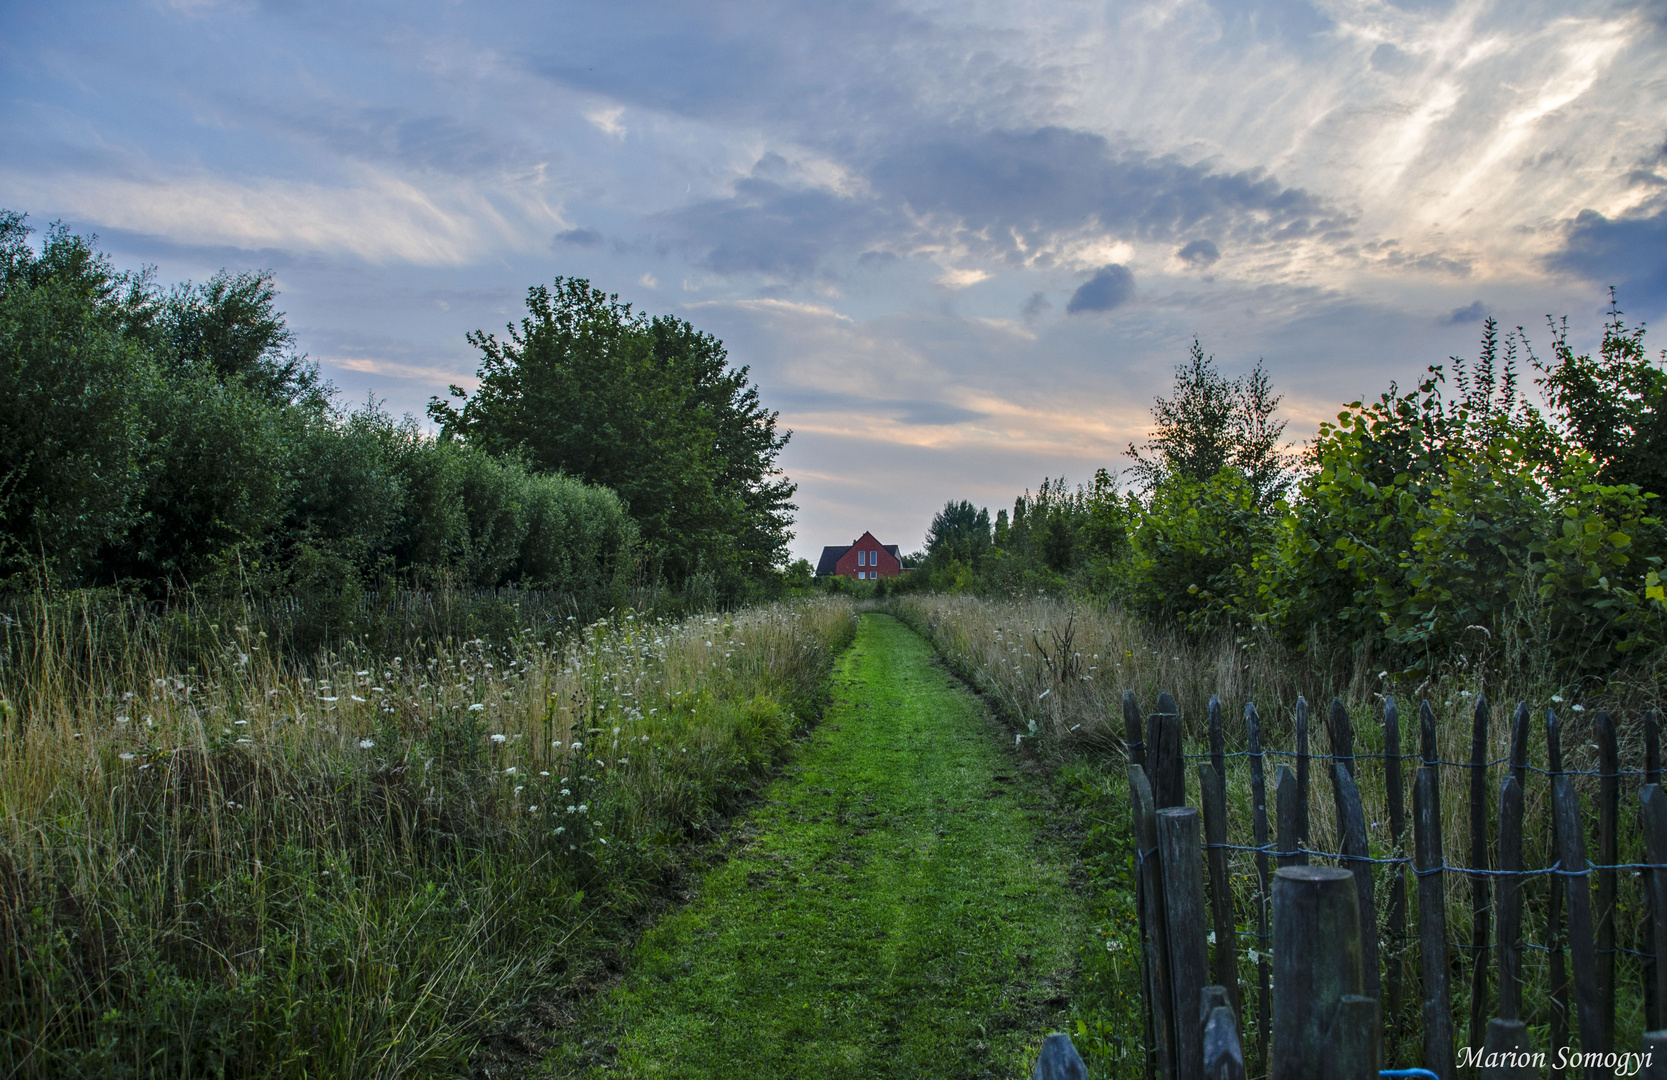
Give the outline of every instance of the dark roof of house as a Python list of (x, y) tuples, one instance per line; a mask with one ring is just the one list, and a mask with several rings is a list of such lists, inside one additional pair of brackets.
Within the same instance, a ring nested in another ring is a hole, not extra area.
[(819, 576), (829, 576), (835, 574), (837, 562), (853, 545), (845, 545), (841, 546), (825, 546), (815, 572)]
[[(844, 545), (840, 546), (825, 546), (816, 568), (816, 576), (827, 576), (835, 574), (838, 561), (855, 545)], [(881, 545), (887, 552), (900, 561), (899, 546), (895, 544)]]

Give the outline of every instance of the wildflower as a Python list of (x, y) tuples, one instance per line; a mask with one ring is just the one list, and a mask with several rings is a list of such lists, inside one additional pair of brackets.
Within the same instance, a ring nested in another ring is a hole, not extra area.
[(540, 771), (540, 776), (547, 777), (551, 774), (547, 771)]
[(370, 671), (366, 670), (361, 670), (356, 672), (356, 676), (362, 677), (370, 675)]
[(571, 745), (570, 749), (577, 750), (582, 749), (583, 745), (582, 742), (574, 741)]
[(607, 843), (607, 839), (599, 837), (598, 839), (601, 844), (606, 845)]
[(1051, 687), (1050, 689), (1045, 690), (1038, 696), (1038, 700), (1043, 699), (1051, 693)]
[(504, 772), (507, 776), (509, 774), (513, 774), (517, 771), (515, 766), (510, 766), (505, 769)]
[(338, 701), (340, 697), (332, 696), (321, 696), (321, 701), (328, 703), (333, 703)]
[(132, 752), (123, 752), (118, 755), (119, 758), (124, 761), (133, 760), (135, 756)]
[(118, 724), (124, 724), (128, 723), (130, 719), (128, 716), (123, 715), (115, 717), (115, 722)]
[(588, 812), (588, 805), (581, 803), (578, 807), (578, 812), (581, 814)]
[(246, 720), (239, 720), (234, 722), (234, 726), (246, 726), (249, 722)]
[(1550, 700), (1555, 703), (1562, 703), (1565, 699), (1560, 695), (1553, 694)]
[(512, 794), (518, 794), (524, 790), (524, 786), (518, 785), (513, 790)]
[(1584, 712), (1584, 706), (1580, 704), (1575, 704), (1570, 708), (1575, 712)]
[(535, 812), (539, 809), (537, 805), (532, 805), (528, 807), (528, 813)]
[(483, 711), (486, 706), (482, 703), (477, 702), (470, 705), (468, 711), (474, 712), (475, 711)]
[(565, 826), (555, 828), (555, 835), (562, 835), (565, 831)]
[(561, 788), (560, 793), (563, 797), (571, 795), (571, 791), (567, 788)]
[(375, 746), (373, 739), (364, 738), (359, 741), (359, 745), (361, 749), (369, 749)]
[(240, 738), (235, 741), (239, 744), (252, 744), (252, 740), (247, 738)]
[(569, 805), (566, 810), (567, 813), (571, 814), (576, 812), (576, 807), (572, 805)]
[(495, 733), (491, 735), (491, 741), (497, 744), (502, 744), (506, 742), (506, 736), (499, 733)]

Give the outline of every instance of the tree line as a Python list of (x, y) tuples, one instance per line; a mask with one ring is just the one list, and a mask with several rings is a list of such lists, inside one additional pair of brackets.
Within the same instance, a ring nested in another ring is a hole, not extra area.
[[(1627, 663), (1654, 661), (1667, 647), (1667, 597), (1662, 576), (1667, 540), (1656, 498), (1667, 489), (1667, 370), (1645, 348), (1644, 327), (1628, 325), (1613, 296), (1598, 350), (1576, 353), (1566, 319), (1552, 322), (1549, 355), (1539, 356), (1521, 327), (1506, 333), (1486, 319), (1477, 359), (1430, 366), (1413, 388), (1392, 385), (1375, 399), (1351, 402), (1298, 451), (1285, 448), (1276, 395), (1260, 365), (1247, 376), (1229, 380), (1195, 341), (1168, 397), (1155, 400), (1150, 438), (1130, 448), (1132, 485), (1104, 468), (1085, 486), (1050, 478), (996, 514), (953, 500), (932, 521), (925, 569), (897, 587), (1017, 592), (1075, 590), (1109, 598), (1194, 634), (1231, 633), (1247, 648), (1266, 643), (1366, 657), (1398, 670), (1432, 672), (1461, 653), (1541, 666), (1564, 680), (1603, 675)], [(1523, 383), (1530, 371), (1545, 403), (1533, 401)]]
[(456, 406), (435, 401), (436, 438), (410, 417), (396, 420), (375, 402), (345, 409), (287, 328), (270, 272), (221, 272), (206, 282), (160, 287), (152, 270), (120, 271), (90, 238), (55, 223), (36, 241), (23, 215), (0, 210), (0, 582), (12, 593), (46, 587), (113, 586), (159, 600), (188, 590), (237, 589), (273, 596), (304, 588), (351, 589), (377, 583), (536, 587), (564, 593), (593, 610), (631, 587), (697, 588), (706, 601), (738, 600), (779, 580), (791, 523), (793, 487), (774, 465), (785, 438), (742, 370), (729, 367), (721, 342), (674, 318), (647, 319), (575, 278), (529, 290), (529, 317), (503, 341), (483, 332), (468, 338), (481, 351), (481, 390)]

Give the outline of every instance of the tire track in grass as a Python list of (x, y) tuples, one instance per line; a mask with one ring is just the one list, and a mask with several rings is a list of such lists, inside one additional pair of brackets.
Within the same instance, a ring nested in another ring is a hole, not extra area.
[(623, 980), (546, 1061), (545, 1074), (559, 1077), (780, 1078), (1026, 1077), (1042, 1035), (1062, 1018), (1087, 907), (1068, 880), (1075, 855), (1045, 784), (1027, 775), (982, 703), (936, 663), (930, 645), (888, 615), (868, 614), (836, 671), (833, 700), (816, 732), (731, 839), (730, 859), (707, 874), (688, 905), (662, 919), (637, 945)]

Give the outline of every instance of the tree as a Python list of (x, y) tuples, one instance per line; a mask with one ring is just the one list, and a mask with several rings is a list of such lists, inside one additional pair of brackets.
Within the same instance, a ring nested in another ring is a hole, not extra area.
[(321, 381), (317, 366), (293, 351), (294, 335), (286, 326), (283, 313), (276, 310), (276, 288), (271, 271), (229, 272), (223, 269), (200, 286), (187, 282), (176, 286), (155, 304), (152, 326), (155, 350), (173, 375), (196, 373), (225, 381), (238, 379), (255, 395), (274, 404), (321, 401), (328, 397), (329, 387)]
[(954, 559), (970, 565), (975, 565), (992, 546), (992, 526), (987, 509), (976, 508), (968, 501), (951, 501), (933, 518), (926, 537), (927, 554), (933, 561), (946, 564)]
[(461, 406), (434, 398), (428, 411), (446, 438), (460, 438), (496, 454), (522, 454), (531, 465), (611, 487), (623, 497), (639, 527), (649, 570), (678, 585), (699, 573), (712, 575), (731, 596), (749, 580), (758, 581), (786, 562), (795, 485), (782, 476), (776, 462), (791, 433), (777, 430), (777, 413), (764, 409), (746, 367), (731, 368), (722, 341), (673, 316), (647, 317), (582, 279), (556, 277), (553, 287), (535, 286), (527, 294), (528, 315), (502, 339), (481, 331), (468, 336), (482, 354), (479, 388), (472, 397), (455, 385), (450, 390)]
[(1635, 484), (1647, 492), (1667, 496), (1667, 371), (1645, 354), (1643, 326), (1627, 328), (1612, 289), (1611, 304), (1598, 355), (1576, 355), (1567, 340), (1567, 320), (1553, 324), (1552, 361), (1548, 364), (1535, 363), (1543, 373), (1541, 380), (1555, 416), (1570, 440), (1593, 456), (1600, 468), (1600, 476), (1606, 484)]
[(1287, 422), (1272, 419), (1282, 398), (1272, 393), (1271, 383), (1260, 360), (1250, 374), (1231, 381), (1220, 374), (1195, 337), (1187, 364), (1177, 365), (1173, 398), (1157, 398), (1151, 412), (1156, 430), (1143, 447), (1128, 446), (1136, 477), (1150, 490), (1170, 478), (1200, 482), (1231, 466), (1246, 476), (1258, 505), (1268, 505), (1283, 495), (1291, 481), (1289, 457), (1280, 442)]

